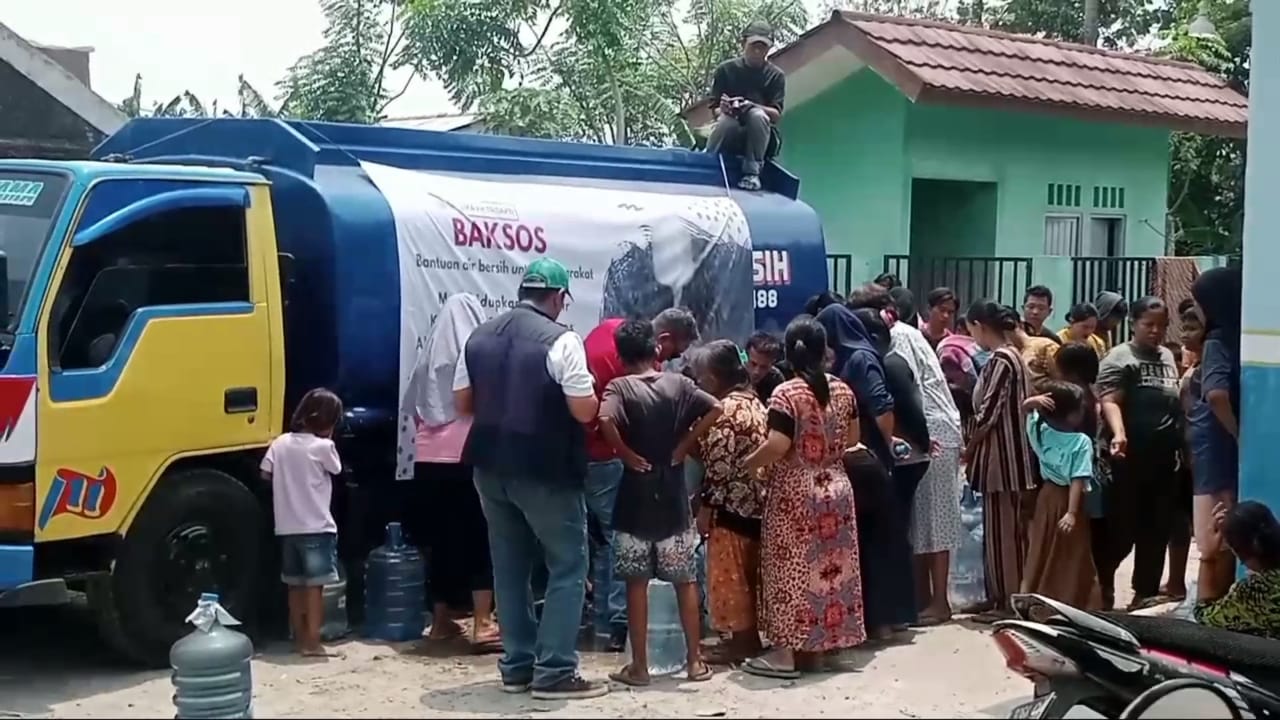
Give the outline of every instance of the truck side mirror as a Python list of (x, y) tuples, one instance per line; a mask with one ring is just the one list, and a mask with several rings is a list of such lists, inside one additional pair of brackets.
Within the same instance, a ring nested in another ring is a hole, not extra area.
[(282, 303), (286, 308), (289, 304), (291, 295), (291, 289), (294, 279), (294, 267), (295, 257), (290, 253), (284, 253), (278, 253), (278, 264)]

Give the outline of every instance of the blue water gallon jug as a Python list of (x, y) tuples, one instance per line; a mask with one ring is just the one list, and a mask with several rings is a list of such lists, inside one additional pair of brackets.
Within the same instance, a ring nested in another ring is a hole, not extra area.
[(206, 593), (201, 596), (196, 609), (187, 620), (197, 628), (171, 646), (170, 657), (176, 718), (252, 718), (252, 688), (251, 659), (254, 653), (252, 642), (247, 636), (226, 626), (238, 622), (219, 606), (217, 594)]
[[(679, 610), (674, 586), (664, 581), (651, 580), (647, 587), (648, 608), (647, 647), (649, 672), (651, 676), (666, 676), (680, 672), (686, 666), (687, 648), (680, 620)], [(626, 650), (628, 659), (632, 658), (631, 642), (629, 637)]]
[(981, 500), (967, 485), (961, 501), (961, 545), (951, 556), (949, 600), (953, 608), (957, 610), (986, 602), (984, 559), (985, 551), (983, 513)]
[(401, 524), (393, 522), (387, 525), (385, 544), (373, 550), (367, 558), (365, 572), (365, 635), (373, 639), (395, 642), (415, 640), (421, 637), (426, 624), (425, 591), (425, 564), (422, 554), (415, 548), (404, 544)]

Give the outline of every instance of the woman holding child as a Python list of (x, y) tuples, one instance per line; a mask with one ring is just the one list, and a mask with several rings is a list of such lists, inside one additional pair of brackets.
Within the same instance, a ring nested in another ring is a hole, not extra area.
[(862, 589), (853, 490), (842, 462), (846, 449), (857, 448), (860, 434), (854, 397), (848, 386), (825, 372), (827, 341), (823, 326), (808, 316), (791, 321), (784, 336), (784, 353), (798, 376), (779, 385), (769, 400), (767, 440), (744, 460), (749, 472), (768, 466), (767, 491), (762, 530), (762, 585), (767, 605), (763, 611), (764, 629), (774, 649), (745, 663), (744, 671), (760, 676), (791, 679), (799, 676), (799, 668), (805, 661), (864, 642)]

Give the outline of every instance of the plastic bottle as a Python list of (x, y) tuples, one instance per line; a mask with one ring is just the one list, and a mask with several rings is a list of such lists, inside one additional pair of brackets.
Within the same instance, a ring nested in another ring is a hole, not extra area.
[[(654, 677), (672, 675), (681, 671), (686, 666), (687, 648), (681, 624), (674, 586), (664, 581), (650, 580), (647, 591), (648, 611), (647, 643), (649, 674)], [(628, 658), (633, 656), (629, 637), (626, 650)]]
[(349, 632), (349, 622), (347, 610), (347, 587), (346, 574), (342, 564), (338, 562), (337, 567), (338, 580), (334, 583), (325, 585), (323, 589), (323, 621), (321, 629), (321, 639), (326, 642), (332, 642), (345, 637)]
[(980, 498), (967, 486), (961, 501), (961, 544), (951, 559), (950, 585), (948, 593), (951, 605), (956, 610), (986, 602), (984, 559), (985, 548), (984, 541), (983, 512)]
[(177, 718), (252, 718), (252, 686), (251, 659), (254, 652), (252, 643), (247, 636), (228, 627), (240, 623), (220, 606), (216, 594), (206, 593), (201, 595), (196, 608), (187, 619), (196, 629), (175, 643), (170, 650), (171, 680), (175, 690), (173, 698)]
[(392, 642), (415, 640), (420, 638), (426, 625), (425, 591), (425, 565), (423, 557), (417, 549), (404, 543), (400, 522), (387, 524), (385, 544), (371, 551), (366, 562), (365, 575), (365, 634), (368, 638)]

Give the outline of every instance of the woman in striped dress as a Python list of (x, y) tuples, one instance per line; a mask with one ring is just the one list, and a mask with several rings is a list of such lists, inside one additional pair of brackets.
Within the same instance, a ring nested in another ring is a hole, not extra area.
[(988, 301), (979, 301), (969, 309), (966, 317), (971, 335), (982, 348), (992, 353), (983, 369), (974, 400), (975, 414), (973, 428), (964, 453), (971, 485), (983, 495), (986, 586), (990, 613), (978, 619), (994, 619), (1008, 612), (1010, 596), (1018, 591), (1026, 558), (1029, 516), (1025, 517), (1022, 507), (1025, 494), (1036, 488), (1030, 450), (1023, 429), (1021, 405), (1029, 394), (1028, 372), (1020, 354), (1010, 343), (1009, 337), (1017, 329), (1019, 318), (1013, 309)]

